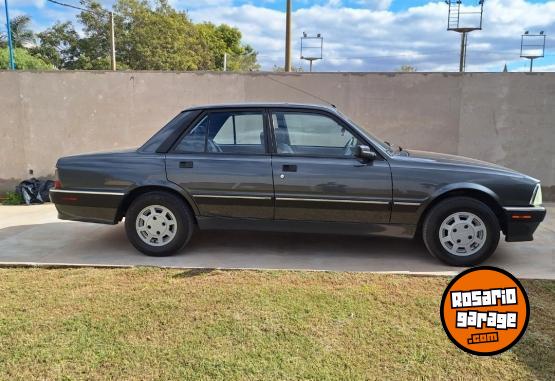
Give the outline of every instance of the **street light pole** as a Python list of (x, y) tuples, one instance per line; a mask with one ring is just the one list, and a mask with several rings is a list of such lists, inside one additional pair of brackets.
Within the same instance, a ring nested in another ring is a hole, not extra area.
[(285, 39), (286, 37), (285, 46), (285, 61), (284, 72), (291, 72), (291, 11), (292, 3), (291, 5), (292, 0), (287, 0), (286, 19), (286, 34)]
[(4, 0), (5, 4), (6, 23), (7, 29), (8, 48), (9, 50), (9, 66), (10, 70), (15, 70), (15, 65), (13, 49), (12, 42), (12, 38), (10, 22), (8, 7), (8, 0)]
[(111, 33), (111, 62), (112, 70), (116, 71), (116, 59), (115, 40), (114, 19), (114, 13), (110, 12)]

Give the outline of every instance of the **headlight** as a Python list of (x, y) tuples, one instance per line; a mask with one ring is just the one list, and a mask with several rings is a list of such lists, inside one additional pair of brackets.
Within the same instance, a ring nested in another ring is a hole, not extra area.
[(535, 188), (532, 196), (530, 204), (534, 206), (541, 206), (542, 204), (542, 193), (540, 183), (538, 183)]

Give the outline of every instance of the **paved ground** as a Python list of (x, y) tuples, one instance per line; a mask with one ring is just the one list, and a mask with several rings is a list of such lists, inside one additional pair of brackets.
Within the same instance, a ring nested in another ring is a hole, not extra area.
[[(427, 253), (425, 247), (419, 241), (386, 238), (251, 232), (198, 232), (182, 252), (173, 257), (159, 258), (146, 257), (135, 250), (127, 240), (122, 224), (114, 226), (58, 221), (54, 205), (47, 204), (34, 206), (0, 206), (0, 264), (41, 264), (122, 266), (143, 265), (192, 268), (245, 268), (268, 269), (295, 269), (445, 274), (455, 274), (461, 270), (441, 264)], [(555, 279), (555, 203), (548, 207), (548, 217), (537, 231), (533, 242), (509, 243), (501, 241), (496, 253), (485, 264), (501, 267), (522, 278)]]

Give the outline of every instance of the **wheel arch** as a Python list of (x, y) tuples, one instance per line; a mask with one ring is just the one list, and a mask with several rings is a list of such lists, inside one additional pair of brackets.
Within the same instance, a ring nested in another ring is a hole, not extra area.
[(158, 191), (166, 192), (174, 195), (181, 199), (185, 204), (193, 213), (195, 223), (197, 223), (196, 217), (198, 216), (198, 209), (191, 196), (182, 191), (182, 190), (168, 184), (155, 184), (151, 185), (147, 185), (139, 186), (126, 193), (119, 206), (116, 216), (116, 223), (122, 220), (132, 202), (141, 195), (151, 192)]
[(476, 199), (487, 205), (493, 212), (497, 218), (503, 232), (505, 233), (506, 227), (504, 216), (504, 212), (498, 197), (492, 190), (483, 186), (476, 184), (454, 184), (437, 192), (424, 204), (423, 203), (417, 226), (417, 234), (420, 235), (422, 230), (422, 225), (428, 214), (433, 208), (437, 204), (444, 200), (452, 197), (463, 196)]

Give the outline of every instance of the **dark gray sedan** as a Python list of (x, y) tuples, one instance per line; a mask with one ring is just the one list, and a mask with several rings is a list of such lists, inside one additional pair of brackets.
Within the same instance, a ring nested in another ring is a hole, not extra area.
[(409, 238), (421, 236), (430, 252), (447, 263), (460, 266), (474, 265), (488, 258), (496, 249), (502, 231), (507, 241), (532, 241), (534, 231), (545, 216), (539, 181), (523, 174), (495, 165), (462, 157), (403, 149), (382, 141), (360, 128), (332, 107), (291, 104), (240, 104), (196, 107), (183, 111), (138, 149), (64, 157), (57, 162), (58, 180), (50, 195), (62, 219), (115, 224), (124, 218), (127, 235), (134, 246), (146, 255), (165, 256), (180, 250), (190, 239), (194, 229), (245, 229), (352, 234), (385, 235)]

